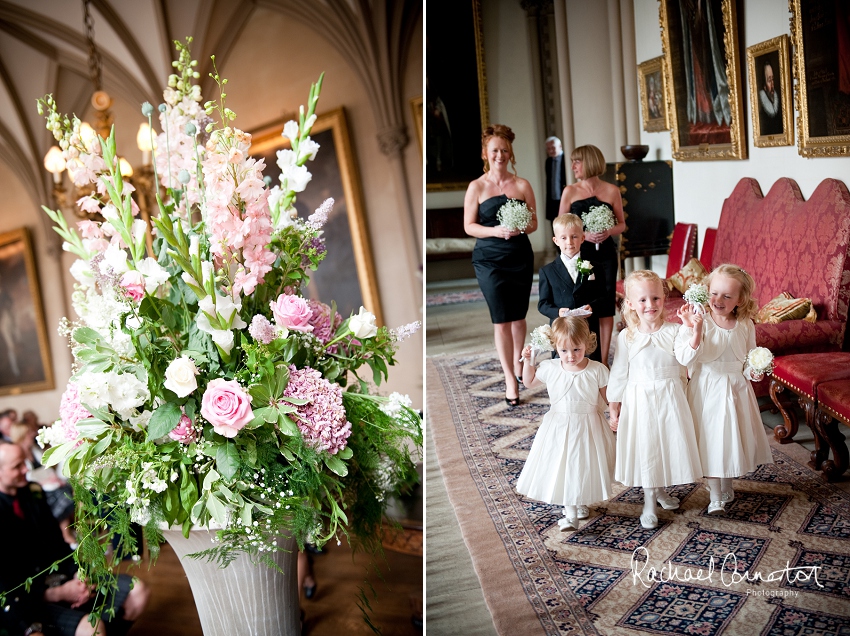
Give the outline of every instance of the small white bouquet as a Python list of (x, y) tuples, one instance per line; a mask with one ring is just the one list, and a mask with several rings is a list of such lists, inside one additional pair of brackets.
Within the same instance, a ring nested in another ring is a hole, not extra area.
[[(604, 205), (591, 206), (588, 212), (583, 213), (581, 217), (587, 232), (594, 233), (604, 232), (612, 228), (616, 225), (616, 220), (611, 208), (603, 204)], [(599, 249), (598, 242), (595, 249)]]
[(760, 375), (769, 374), (773, 371), (774, 365), (774, 356), (770, 350), (764, 347), (756, 347), (747, 354), (747, 365), (752, 371), (754, 375)]
[(554, 350), (551, 328), (549, 325), (543, 325), (533, 330), (531, 334), (532, 353), (531, 362), (534, 366), (537, 356), (545, 352), (549, 352)]
[(506, 203), (501, 206), (497, 213), (497, 218), (500, 224), (512, 231), (517, 231), (524, 232), (525, 228), (532, 222), (532, 213), (523, 201), (513, 199), (509, 199)]
[(709, 295), (707, 287), (705, 285), (696, 283), (697, 284), (691, 284), (683, 296), (686, 302), (694, 307), (695, 312), (699, 314), (706, 314), (705, 306), (709, 300)]

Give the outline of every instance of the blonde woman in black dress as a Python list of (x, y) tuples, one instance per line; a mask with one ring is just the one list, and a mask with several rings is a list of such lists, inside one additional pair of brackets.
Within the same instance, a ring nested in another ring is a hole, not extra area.
[(594, 206), (607, 205), (614, 214), (616, 225), (607, 231), (596, 233), (586, 232), (584, 241), (581, 247), (581, 258), (593, 262), (596, 267), (597, 281), (601, 278), (605, 291), (602, 301), (598, 302), (595, 311), (599, 320), (600, 337), (599, 344), (602, 362), (607, 366), (615, 311), (618, 252), (612, 237), (619, 235), (626, 229), (621, 195), (617, 187), (600, 179), (606, 168), (604, 156), (598, 148), (592, 145), (577, 147), (571, 154), (571, 168), (578, 183), (568, 185), (563, 191), (558, 215), (570, 213), (580, 216)]
[[(515, 135), (508, 126), (492, 125), (482, 133), (482, 157), (485, 163), (484, 174), (470, 183), (464, 199), (464, 230), (477, 239), (472, 258), (477, 279), (487, 302), (494, 327), (495, 343), (506, 380), (506, 402), (510, 408), (519, 405), (519, 377), (522, 371), (520, 356), (526, 336), (526, 318), (533, 275), (533, 254), (528, 235), (537, 229), (536, 203), (533, 191), (528, 181), (517, 176), (512, 145)], [(496, 213), (509, 199), (524, 201), (532, 214), (532, 220), (522, 232), (509, 229), (499, 224)]]

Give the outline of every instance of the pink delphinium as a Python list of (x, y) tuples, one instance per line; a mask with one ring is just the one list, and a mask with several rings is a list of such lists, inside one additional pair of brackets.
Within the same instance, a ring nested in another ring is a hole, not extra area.
[(329, 382), (323, 378), (320, 372), (308, 367), (300, 370), (290, 365), (290, 379), (283, 396), (309, 400), (306, 404), (295, 407), (297, 411), (291, 415), (296, 422), (307, 443), (315, 447), (326, 450), (333, 455), (346, 447), (348, 438), (351, 433), (351, 423), (347, 421), (347, 417), (342, 401), (342, 389), (339, 385)]
[[(313, 328), (313, 335), (317, 337), (322, 344), (327, 344), (333, 337), (336, 330), (343, 321), (342, 316), (336, 311), (331, 322), (331, 307), (317, 300), (311, 299), (307, 301), (307, 303), (312, 312), (309, 323)], [(336, 353), (337, 349), (337, 345), (333, 345), (327, 349), (332, 353)]]

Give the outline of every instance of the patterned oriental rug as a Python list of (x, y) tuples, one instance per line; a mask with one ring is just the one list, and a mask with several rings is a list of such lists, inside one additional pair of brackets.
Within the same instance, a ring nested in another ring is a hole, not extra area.
[[(430, 293), (426, 295), (426, 307), (447, 305), (472, 302), (484, 301), (483, 293), (478, 289), (464, 291), (437, 293)], [(539, 295), (538, 286), (536, 282), (532, 284), (530, 295), (535, 296)]]
[(724, 516), (707, 516), (708, 493), (702, 484), (679, 485), (671, 492), (682, 500), (679, 511), (658, 510), (659, 528), (645, 531), (639, 524), (643, 491), (618, 485), (612, 500), (591, 507), (591, 515), (577, 531), (561, 532), (557, 524), (561, 508), (521, 498), (513, 488), (548, 403), (545, 387), (521, 391), (522, 405), (510, 411), (505, 404), (503, 376), (495, 353), (428, 358), (428, 406), (441, 472), (499, 634), (670, 634), (772, 636), (850, 634), (850, 495), (825, 482), (804, 464), (806, 451), (795, 445), (781, 447), (772, 443), (774, 463), (735, 481), (736, 498)]

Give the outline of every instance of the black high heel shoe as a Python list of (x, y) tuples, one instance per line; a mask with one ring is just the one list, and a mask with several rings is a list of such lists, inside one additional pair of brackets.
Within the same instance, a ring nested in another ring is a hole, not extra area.
[(505, 401), (509, 408), (513, 409), (514, 408), (520, 405), (520, 399), (519, 397), (513, 398), (508, 398), (506, 395), (505, 400)]

